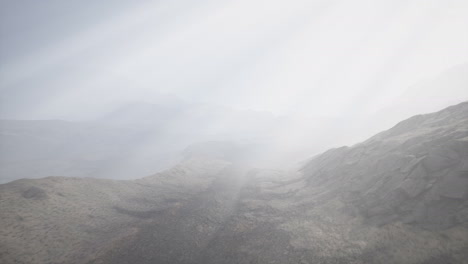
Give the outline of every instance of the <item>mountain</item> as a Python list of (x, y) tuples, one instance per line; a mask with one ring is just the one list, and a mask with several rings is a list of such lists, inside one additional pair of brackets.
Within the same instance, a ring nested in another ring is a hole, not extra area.
[(0, 185), (0, 263), (252, 263), (404, 263), (421, 264), (450, 263), (468, 263), (468, 101), (431, 114), (415, 116), (356, 145), (332, 149), (305, 162), (300, 170), (284, 171), (251, 168), (240, 163), (223, 160), (226, 156), (218, 155), (225, 150), (237, 152), (235, 147), (217, 142), (191, 148), (183, 162), (170, 170), (137, 180), (125, 181), (55, 177), (33, 180), (20, 180)]
[(133, 181), (120, 181), (99, 179), (64, 177), (49, 177), (37, 180), (33, 179), (18, 180), (7, 184), (0, 185), (0, 226), (0, 263), (83, 263), (118, 244), (122, 240), (127, 239), (135, 235), (139, 228), (151, 222), (154, 217), (172, 213), (177, 208), (208, 188), (216, 177), (228, 169), (228, 163), (220, 161), (208, 161), (199, 159), (188, 161), (162, 173)]
[(125, 179), (134, 173), (134, 178), (145, 176), (174, 165), (180, 151), (184, 149), (186, 145), (177, 143), (151, 128), (127, 126), (90, 122), (71, 122), (56, 120), (0, 120), (0, 182), (7, 182), (23, 178), (38, 178), (57, 175), (65, 175), (71, 177), (91, 177)]
[[(382, 104), (383, 108), (361, 121), (360, 126), (364, 127), (366, 132), (372, 135), (386, 127), (420, 113), (425, 113), (434, 112), (447, 106), (461, 103), (468, 100), (468, 64), (462, 64), (447, 69), (439, 74), (435, 75), (430, 78), (424, 79), (405, 89), (400, 96), (390, 101), (387, 105)], [(356, 134), (362, 136), (362, 132)]]
[[(169, 101), (161, 104), (139, 103), (127, 104), (93, 120), (83, 121), (39, 120), (0, 120), (0, 184), (23, 178), (38, 178), (50, 176), (85, 177), (120, 179), (134, 179), (143, 177), (173, 166), (183, 159), (186, 153), (202, 145), (209, 148), (210, 142), (223, 142), (227, 145), (236, 146), (238, 156), (249, 157), (249, 162), (262, 167), (281, 167), (295, 163), (297, 159), (324, 149), (334, 141), (334, 131), (339, 131), (333, 122), (294, 120), (287, 117), (279, 117), (267, 112), (234, 109), (213, 105), (194, 104), (176, 101)], [(305, 137), (321, 137), (317, 142), (305, 143), (301, 140)]]
[(447, 228), (468, 221), (468, 205), (466, 201), (468, 193), (468, 104), (466, 102), (432, 114), (415, 116), (398, 124), (394, 127), (352, 147), (344, 147), (328, 151), (307, 164), (302, 169), (307, 180), (318, 186), (327, 186), (327, 192), (342, 196), (371, 222), (379, 225), (396, 220), (432, 229)]
[(171, 167), (182, 159), (184, 150), (191, 145), (214, 140), (234, 142), (251, 141), (264, 135), (275, 122), (275, 117), (267, 114), (250, 111), (243, 112), (211, 106), (197, 106), (185, 105), (134, 103), (118, 109), (101, 118), (90, 121), (32, 120), (0, 120), (0, 182), (3, 183), (22, 178), (38, 178), (59, 175), (74, 177), (92, 177), (117, 179), (140, 178)]

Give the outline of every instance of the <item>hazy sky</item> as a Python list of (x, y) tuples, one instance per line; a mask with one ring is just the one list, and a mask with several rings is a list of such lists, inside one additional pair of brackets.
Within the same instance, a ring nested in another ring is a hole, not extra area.
[[(313, 1), (293, 0), (180, 1), (125, 1), (83, 0), (77, 1), (45, 0), (0, 0), (0, 52), (0, 86), (1, 98), (0, 118), (65, 118), (89, 116), (119, 104), (134, 101), (160, 102), (173, 95), (188, 101), (207, 102), (238, 108), (268, 111), (278, 114), (319, 116), (325, 117), (367, 116), (397, 104), (405, 94), (412, 94), (417, 100), (418, 94), (407, 91), (447, 70), (468, 62), (468, 1), (462, 0)], [(468, 91), (441, 89), (433, 94), (443, 93), (447, 103), (468, 98)], [(428, 104), (427, 99), (420, 101), (410, 100), (411, 104)]]

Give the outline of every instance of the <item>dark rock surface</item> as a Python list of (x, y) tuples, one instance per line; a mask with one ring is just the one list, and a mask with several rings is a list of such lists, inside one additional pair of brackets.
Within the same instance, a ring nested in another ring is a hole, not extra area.
[(23, 192), (22, 196), (27, 199), (43, 199), (47, 198), (47, 196), (46, 192), (42, 189), (38, 187), (34, 186), (31, 187)]

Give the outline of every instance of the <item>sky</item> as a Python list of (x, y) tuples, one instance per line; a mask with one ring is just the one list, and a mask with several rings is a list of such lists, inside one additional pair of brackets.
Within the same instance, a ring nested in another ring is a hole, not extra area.
[[(248, 109), (295, 117), (346, 118), (349, 122), (375, 117), (396, 105), (406, 114), (429, 110), (433, 100), (438, 100), (437, 107), (468, 99), (468, 90), (436, 87), (430, 98), (421, 96), (421, 85), (454, 69), (465, 69), (468, 62), (468, 2), (461, 0), (324, 1), (284, 0), (188, 1), (184, 0), (136, 1), (115, 1), (93, 0), (70, 1), (50, 0), (0, 0), (0, 117), (18, 119), (87, 119), (129, 102), (141, 101), (159, 103), (178, 99), (186, 101), (220, 105), (236, 109)], [(455, 81), (458, 86), (467, 84)]]

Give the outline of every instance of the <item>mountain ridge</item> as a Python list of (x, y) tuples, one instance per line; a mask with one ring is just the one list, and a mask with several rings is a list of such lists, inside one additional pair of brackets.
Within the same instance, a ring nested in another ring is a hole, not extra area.
[(55, 177), (33, 180), (19, 180), (0, 185), (0, 261), (7, 263), (185, 263), (356, 263), (397, 263), (420, 264), (443, 263), (468, 263), (468, 102), (430, 114), (417, 116), (401, 122), (390, 129), (352, 146), (332, 149), (316, 156), (297, 171), (266, 170), (240, 166), (224, 160), (217, 153), (217, 144), (202, 159), (193, 155), (182, 163), (164, 172), (140, 179), (127, 181)]

